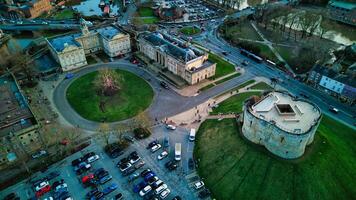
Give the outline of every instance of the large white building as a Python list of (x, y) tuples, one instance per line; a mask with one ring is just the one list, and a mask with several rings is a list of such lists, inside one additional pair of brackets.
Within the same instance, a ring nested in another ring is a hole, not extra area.
[(47, 40), (48, 45), (51, 53), (55, 59), (61, 66), (63, 71), (73, 70), (82, 66), (87, 65), (86, 57), (85, 55), (103, 50), (109, 57), (114, 57), (120, 55), (125, 54), (131, 51), (130, 36), (126, 33), (116, 27), (110, 26), (89, 31), (88, 26), (87, 28), (86, 23), (83, 19), (81, 22), (81, 33), (70, 35), (62, 36)]
[(242, 134), (250, 141), (263, 146), (272, 153), (283, 158), (292, 159), (297, 158), (303, 155), (305, 151), (305, 147), (313, 142), (314, 136), (321, 119), (321, 111), (317, 106), (303, 99), (297, 99), (286, 92), (279, 92), (271, 92), (265, 96), (252, 98), (245, 102), (243, 114), (243, 119)]
[(174, 74), (182, 78), (190, 84), (194, 84), (198, 83), (203, 80), (215, 75), (216, 63), (208, 62), (208, 54), (198, 49), (194, 48), (190, 46), (185, 42), (172, 37), (164, 33), (154, 32), (155, 33), (141, 34), (138, 41), (139, 43), (138, 47), (141, 52), (150, 59), (167, 69)]

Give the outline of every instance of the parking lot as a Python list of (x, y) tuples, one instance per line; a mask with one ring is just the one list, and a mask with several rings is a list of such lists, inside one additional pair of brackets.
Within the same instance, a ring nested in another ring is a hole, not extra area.
[[(133, 187), (144, 179), (140, 177), (133, 181), (129, 181), (129, 176), (123, 176), (116, 164), (123, 158), (128, 156), (131, 152), (136, 151), (137, 153), (146, 164), (135, 171), (139, 173), (148, 168), (149, 168), (155, 173), (157, 177), (165, 183), (170, 191), (169, 195), (166, 199), (171, 199), (178, 195), (183, 199), (199, 199), (192, 183), (198, 179), (195, 172), (188, 165), (188, 161), (192, 156), (194, 143), (188, 141), (189, 133), (187, 129), (179, 127), (175, 130), (167, 130), (164, 125), (159, 125), (153, 128), (153, 135), (147, 139), (133, 142), (127, 150), (125, 150), (124, 154), (112, 160), (103, 150), (102, 146), (95, 141), (87, 148), (68, 157), (60, 162), (53, 165), (44, 173), (39, 172), (32, 176), (32, 179), (23, 181), (15, 185), (0, 192), (1, 199), (8, 194), (14, 192), (23, 199), (28, 199), (35, 196), (34, 189), (30, 182), (47, 176), (50, 172), (57, 171), (61, 174), (48, 182), (50, 186), (56, 181), (63, 180), (67, 185), (67, 189), (70, 195), (74, 199), (85, 199), (86, 194), (92, 190), (90, 187), (84, 188), (81, 177), (76, 174), (72, 165), (72, 160), (79, 158), (89, 152), (94, 152), (101, 157), (100, 159), (92, 163), (89, 171), (83, 173), (83, 175), (93, 173), (100, 168), (104, 168), (113, 178), (106, 183), (98, 186), (99, 192), (116, 182), (118, 186), (116, 190), (105, 196), (105, 199), (112, 199), (116, 194), (121, 193), (125, 199), (144, 199), (138, 194), (133, 192)], [(182, 143), (182, 158), (178, 165), (177, 169), (170, 171), (164, 166), (168, 161), (174, 159), (174, 147), (175, 143)], [(162, 148), (153, 153), (146, 148), (149, 143), (156, 139), (162, 144)], [(157, 156), (162, 152), (164, 148), (169, 152), (168, 156), (162, 160), (158, 160)], [(40, 199), (45, 199), (54, 195), (53, 190), (40, 197)], [(163, 144), (164, 137), (169, 140), (169, 147), (165, 148)]]

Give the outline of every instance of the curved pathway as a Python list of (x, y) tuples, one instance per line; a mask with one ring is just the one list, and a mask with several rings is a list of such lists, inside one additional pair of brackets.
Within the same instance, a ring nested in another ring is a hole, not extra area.
[[(97, 130), (100, 123), (85, 119), (78, 114), (70, 105), (66, 98), (66, 91), (69, 85), (77, 78), (83, 75), (104, 67), (129, 71), (146, 80), (146, 81), (150, 79), (149, 83), (153, 89), (155, 94), (151, 105), (149, 106), (148, 111), (151, 117), (160, 120), (175, 115), (198, 105), (213, 97), (233, 88), (242, 83), (252, 78), (252, 74), (246, 73), (245, 74), (230, 80), (201, 93), (200, 95), (193, 97), (185, 97), (180, 95), (173, 90), (169, 90), (163, 89), (160, 85), (160, 80), (149, 72), (130, 63), (125, 60), (116, 62), (96, 64), (79, 69), (73, 73), (75, 74), (75, 78), (69, 79), (64, 79), (55, 89), (53, 96), (53, 102), (62, 116), (71, 124), (80, 128), (93, 131)], [(124, 121), (109, 123), (112, 128), (119, 123), (125, 123), (129, 120)]]

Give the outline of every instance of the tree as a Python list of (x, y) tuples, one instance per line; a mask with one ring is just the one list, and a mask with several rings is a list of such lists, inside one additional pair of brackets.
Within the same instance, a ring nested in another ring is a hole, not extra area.
[(106, 68), (105, 69), (99, 70), (99, 74), (97, 76), (94, 81), (94, 85), (99, 94), (105, 96), (112, 96), (116, 94), (121, 88), (121, 83), (123, 79), (123, 77), (119, 74), (117, 73), (113, 70)]
[(15, 74), (26, 76), (25, 77), (27, 81), (27, 85), (30, 87), (34, 87), (37, 84), (32, 66), (30, 63), (32, 59), (30, 55), (23, 53), (18, 53), (14, 55), (13, 55), (8, 62), (8, 68)]
[(100, 123), (98, 129), (99, 134), (100, 134), (99, 136), (104, 138), (106, 145), (110, 144), (109, 143), (110, 137), (111, 136), (110, 127), (108, 123)]

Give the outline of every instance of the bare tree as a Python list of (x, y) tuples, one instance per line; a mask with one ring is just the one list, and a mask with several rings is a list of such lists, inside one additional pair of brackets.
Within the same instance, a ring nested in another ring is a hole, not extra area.
[(123, 77), (115, 71), (107, 68), (101, 70), (99, 70), (99, 73), (96, 77), (94, 81), (94, 87), (95, 87), (99, 94), (106, 96), (112, 96), (117, 93), (117, 91), (121, 89), (121, 83), (123, 79)]
[(110, 144), (109, 143), (110, 137), (111, 136), (110, 127), (108, 123), (100, 123), (99, 128), (98, 126), (98, 131), (100, 135), (99, 136), (103, 138), (105, 141), (106, 145)]

